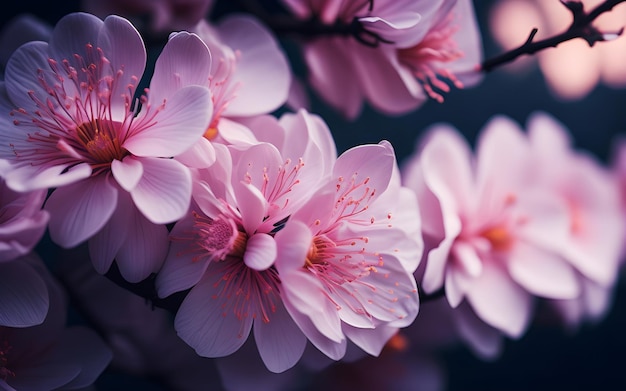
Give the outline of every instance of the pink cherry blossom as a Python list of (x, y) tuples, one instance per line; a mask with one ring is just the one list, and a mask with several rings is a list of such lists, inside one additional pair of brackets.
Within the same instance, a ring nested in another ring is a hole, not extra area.
[(356, 19), (362, 29), (352, 35), (341, 35), (313, 38), (304, 42), (303, 54), (308, 67), (310, 85), (328, 103), (349, 118), (357, 117), (364, 101), (385, 114), (402, 114), (418, 108), (429, 97), (439, 101), (443, 100), (442, 92), (449, 92), (450, 86), (441, 79), (446, 79), (457, 87), (468, 86), (477, 83), (480, 78), (476, 70), (481, 56), (481, 45), (471, 0), (443, 0), (424, 2), (407, 0), (399, 1), (322, 1), (282, 0), (300, 18), (307, 19), (317, 15), (322, 23), (330, 25), (337, 23), (351, 24)]
[[(210, 93), (204, 85), (210, 70), (210, 52), (197, 36), (187, 33), (172, 34), (156, 63), (149, 90), (138, 101), (133, 98), (146, 64), (146, 52), (140, 35), (127, 20), (113, 15), (104, 21), (88, 14), (76, 13), (63, 17), (55, 27), (49, 42), (31, 42), (22, 46), (12, 55), (7, 66), (0, 104), (13, 118), (4, 117), (0, 156), (10, 164), (4, 175), (9, 187), (17, 191), (55, 188), (44, 207), (50, 214), (49, 228), (52, 239), (62, 247), (73, 247), (97, 235), (91, 243), (94, 264), (100, 272), (106, 272), (116, 254), (123, 276), (137, 282), (157, 270), (165, 254), (166, 248), (152, 245), (150, 233), (165, 230), (160, 225), (176, 221), (188, 210), (191, 194), (191, 175), (189, 169), (171, 157), (182, 153), (201, 137), (211, 117)], [(112, 234), (111, 221), (126, 232)]]
[(221, 357), (230, 355), (243, 345), (252, 329), (259, 352), (266, 366), (273, 372), (281, 372), (293, 366), (301, 356), (306, 340), (283, 306), (280, 294), (281, 280), (274, 265), (277, 253), (274, 235), (284, 227), (293, 213), (305, 202), (321, 180), (328, 175), (336, 154), (330, 131), (319, 117), (301, 111), (296, 114), (285, 114), (278, 120), (271, 116), (258, 117), (248, 124), (259, 142), (248, 147), (216, 145), (217, 161), (212, 167), (197, 171), (193, 205), (188, 215), (175, 224), (170, 235), (172, 240), (169, 254), (155, 282), (160, 297), (165, 297), (175, 292), (191, 289), (177, 312), (175, 326), (179, 336), (204, 357)]
[(44, 322), (40, 325), (23, 328), (15, 328), (0, 326), (0, 388), (4, 390), (30, 390), (79, 389), (91, 385), (111, 361), (111, 352), (94, 331), (81, 326), (66, 327), (67, 309), (66, 299), (57, 282), (53, 280), (43, 263), (39, 262), (36, 266), (50, 293), (50, 307)]
[(622, 256), (625, 227), (619, 183), (608, 169), (595, 157), (588, 152), (574, 150), (568, 131), (561, 123), (546, 113), (535, 113), (529, 120), (527, 125), (533, 153), (533, 162), (537, 173), (536, 178), (540, 185), (549, 189), (560, 197), (568, 211), (568, 231), (566, 246), (559, 252), (575, 267), (581, 290), (581, 296), (567, 300), (553, 301), (554, 306), (563, 317), (566, 324), (576, 326), (586, 321), (592, 321), (602, 318), (610, 307)]
[(424, 237), (435, 246), (429, 251), (422, 281), (423, 290), (429, 294), (444, 288), (449, 305), (456, 308), (465, 301), (482, 322), (510, 337), (517, 338), (523, 334), (532, 317), (534, 298), (538, 296), (553, 299), (575, 299), (581, 291), (576, 268), (563, 252), (569, 243), (570, 218), (568, 204), (550, 188), (535, 180), (538, 169), (533, 164), (530, 142), (516, 123), (504, 117), (494, 117), (480, 134), (475, 158), (467, 143), (454, 129), (443, 125), (436, 126), (429, 132), (415, 156), (404, 165), (403, 177), (405, 184), (416, 191), (422, 213)]
[(283, 299), (287, 310), (312, 344), (331, 359), (338, 360), (345, 356), (348, 339), (370, 355), (378, 355), (385, 344), (398, 328), (408, 326), (416, 317), (419, 305), (415, 279), (413, 275), (421, 256), (421, 241), (419, 237), (419, 217), (415, 196), (400, 186), (393, 147), (384, 141), (377, 145), (363, 145), (348, 150), (339, 157), (334, 166), (332, 176), (299, 211), (293, 214), (285, 228), (276, 234), (278, 253), (276, 265), (281, 281)]
[(254, 137), (243, 123), (244, 119), (272, 112), (285, 103), (288, 96), (291, 79), (291, 73), (287, 59), (276, 39), (262, 24), (251, 16), (236, 15), (223, 18), (215, 26), (202, 19), (192, 30), (202, 38), (211, 51), (213, 63), (207, 84), (212, 94), (213, 115), (204, 135), (190, 150), (177, 158), (188, 166), (206, 168), (215, 162), (215, 152), (212, 146), (212, 142), (231, 143), (254, 143)]
[[(623, 135), (619, 135), (614, 141), (610, 159), (610, 168), (613, 180), (617, 185), (620, 196), (621, 204), (621, 213), (626, 219), (626, 139)], [(622, 265), (626, 260), (626, 243), (622, 248)]]

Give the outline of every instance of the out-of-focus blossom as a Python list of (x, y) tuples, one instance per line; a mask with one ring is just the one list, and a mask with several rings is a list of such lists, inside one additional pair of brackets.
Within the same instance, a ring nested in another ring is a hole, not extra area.
[(353, 148), (342, 154), (335, 163), (331, 178), (323, 184), (307, 204), (291, 216), (284, 229), (277, 233), (278, 253), (276, 265), (281, 281), (281, 291), (287, 310), (312, 344), (333, 360), (339, 360), (345, 355), (348, 339), (370, 355), (378, 355), (385, 344), (398, 329), (410, 325), (417, 315), (419, 304), (415, 280), (412, 274), (416, 269), (421, 256), (421, 241), (419, 237), (419, 214), (414, 194), (401, 187), (393, 149), (389, 143), (383, 141), (377, 145), (365, 145)]
[(274, 111), (286, 102), (291, 82), (291, 73), (287, 59), (276, 39), (261, 23), (251, 16), (238, 15), (226, 17), (214, 26), (205, 21), (199, 23), (191, 30), (202, 38), (209, 48), (212, 56), (212, 64), (210, 76), (206, 81), (212, 95), (213, 115), (203, 137), (188, 151), (177, 158), (191, 167), (207, 167), (215, 162), (215, 151), (212, 146), (212, 142), (232, 143), (254, 143), (255, 139), (248, 128), (242, 124), (242, 120)]
[(135, 24), (143, 28), (147, 27), (152, 34), (168, 34), (173, 31), (188, 30), (202, 19), (208, 16), (209, 12), (215, 0), (111, 0), (107, 1), (91, 0), (83, 0), (81, 5), (83, 10), (98, 16), (103, 19), (110, 15), (119, 15), (131, 20)]
[[(626, 219), (626, 139), (622, 134), (614, 140), (610, 158), (610, 162), (613, 179), (616, 183), (618, 187), (620, 196), (622, 212), (622, 216)], [(626, 264), (626, 236), (623, 242), (621, 259), (622, 265)]]
[(108, 365), (111, 359), (111, 352), (94, 331), (82, 326), (66, 327), (67, 308), (66, 299), (56, 282), (51, 277), (40, 260), (35, 266), (45, 283), (50, 294), (50, 307), (44, 322), (40, 325), (23, 328), (13, 328), (0, 326), (0, 388), (4, 390), (27, 390), (79, 389), (91, 385)]
[(321, 23), (328, 25), (339, 23), (355, 26), (348, 34), (325, 37), (315, 37), (303, 42), (304, 57), (308, 67), (308, 78), (313, 89), (328, 103), (349, 118), (358, 116), (364, 100), (381, 112), (394, 115), (406, 113), (420, 106), (430, 97), (439, 101), (443, 100), (441, 93), (451, 90), (447, 81), (458, 87), (477, 83), (480, 77), (477, 69), (482, 52), (479, 34), (471, 1), (465, 0), (411, 1), (324, 1), (282, 0), (297, 17), (307, 20), (316, 16)]
[(173, 34), (156, 62), (149, 92), (138, 101), (133, 97), (146, 65), (146, 53), (140, 34), (127, 20), (113, 15), (103, 21), (92, 15), (76, 13), (63, 17), (55, 27), (49, 42), (29, 42), (14, 52), (7, 65), (0, 104), (8, 114), (1, 119), (0, 157), (9, 163), (3, 174), (9, 187), (16, 191), (55, 188), (44, 207), (50, 212), (49, 228), (52, 239), (62, 247), (72, 247), (89, 239), (92, 260), (98, 272), (105, 273), (115, 257), (124, 277), (130, 281), (139, 281), (159, 268), (167, 250), (165, 224), (177, 220), (187, 211), (191, 196), (191, 175), (188, 168), (171, 157), (184, 152), (202, 136), (211, 116), (211, 94), (204, 85), (210, 70), (210, 52), (197, 36), (187, 33)]
[(441, 125), (435, 127), (429, 132), (417, 154), (404, 168), (404, 183), (416, 191), (422, 213), (424, 236), (434, 238), (435, 247), (428, 254), (422, 284), (424, 291), (431, 294), (443, 288), (450, 305), (456, 309), (465, 299), (480, 319), (488, 325), (513, 338), (521, 337), (530, 321), (535, 296), (559, 299), (574, 299), (581, 293), (575, 267), (560, 253), (569, 243), (569, 211), (567, 202), (548, 187), (536, 185), (529, 142), (517, 125), (504, 117), (495, 117), (486, 127), (480, 136), (475, 158), (471, 153), (468, 143), (452, 128)]
[(71, 293), (82, 316), (98, 326), (98, 331), (113, 352), (110, 368), (124, 373), (157, 379), (163, 384), (176, 390), (196, 390), (199, 384), (211, 389), (219, 390), (220, 380), (212, 360), (200, 357), (183, 341), (177, 336), (172, 324), (171, 312), (161, 308), (154, 308), (149, 301), (119, 286), (104, 276), (98, 274), (88, 262), (88, 251), (84, 245), (77, 248), (63, 251), (55, 267), (60, 279)]
[(177, 223), (170, 234), (172, 241), (168, 257), (156, 280), (159, 296), (165, 297), (175, 292), (191, 289), (177, 312), (175, 326), (179, 335), (203, 357), (220, 357), (230, 355), (241, 347), (253, 329), (258, 350), (266, 366), (273, 372), (282, 372), (295, 364), (302, 354), (306, 340), (283, 307), (280, 288), (281, 280), (274, 265), (277, 253), (274, 235), (284, 227), (290, 217), (311, 195), (320, 181), (328, 175), (337, 153), (329, 130), (319, 117), (301, 111), (297, 114), (286, 114), (278, 121), (272, 116), (259, 117), (247, 124), (260, 142), (246, 148), (215, 145), (219, 158), (210, 169), (198, 170), (193, 204), (189, 214)]
[(567, 243), (560, 253), (575, 267), (581, 290), (580, 296), (569, 300), (561, 300), (552, 302), (567, 324), (574, 327), (584, 322), (601, 319), (607, 312), (611, 303), (622, 254), (626, 222), (622, 213), (622, 202), (619, 184), (609, 170), (588, 152), (573, 150), (568, 131), (563, 125), (545, 113), (537, 113), (530, 118), (527, 126), (532, 149), (535, 178), (539, 186), (549, 189), (559, 196), (568, 209), (568, 232)]
[[(583, 98), (600, 82), (613, 87), (626, 87), (626, 69), (623, 65), (626, 61), (626, 37), (618, 37), (610, 42), (600, 43), (590, 47), (586, 41), (578, 39), (565, 42), (552, 49), (544, 50), (535, 54), (540, 68), (551, 91), (560, 99), (571, 100)], [(500, 0), (494, 3), (489, 19), (491, 31), (495, 38), (506, 51), (522, 45), (533, 28), (539, 28), (534, 40), (543, 39), (565, 31), (572, 24), (572, 13), (558, 1), (530, 0)], [(621, 4), (594, 20), (593, 26), (604, 33), (614, 33), (622, 28), (626, 19), (626, 6)], [(516, 73), (532, 64), (531, 60), (521, 59), (507, 68)], [(590, 10), (600, 4), (602, 0), (582, 0), (585, 9)]]
[(42, 323), (48, 310), (49, 301), (46, 287), (40, 276), (32, 267), (32, 259), (37, 257), (31, 251), (43, 237), (48, 220), (48, 212), (41, 210), (46, 192), (42, 190), (25, 193), (18, 193), (8, 188), (4, 181), (0, 179), (0, 326), (21, 327), (31, 326)]

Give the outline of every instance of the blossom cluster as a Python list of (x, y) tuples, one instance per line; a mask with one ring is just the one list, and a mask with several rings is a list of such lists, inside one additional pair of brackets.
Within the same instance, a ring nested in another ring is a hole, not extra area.
[[(470, 87), (480, 82), (481, 41), (470, 0), (307, 1), (282, 0), (283, 9), (297, 24), (319, 32), (298, 37), (308, 79), (299, 79), (278, 37), (258, 15), (233, 13), (214, 21), (207, 18), (213, 1), (154, 1), (85, 3), (83, 12), (70, 13), (50, 27), (27, 16), (16, 20), (4, 34), (22, 39), (6, 46), (0, 94), (0, 389), (77, 389), (92, 385), (107, 367), (160, 378), (174, 389), (194, 389), (219, 377), (225, 389), (282, 388), (298, 370), (317, 372), (336, 362), (405, 367), (404, 385), (424, 380), (420, 372), (430, 364), (423, 354), (436, 345), (436, 329), (444, 340), (462, 341), (480, 357), (498, 357), (505, 338), (521, 338), (541, 308), (573, 327), (606, 315), (618, 280), (625, 234), (626, 147), (611, 169), (585, 151), (575, 149), (568, 130), (548, 113), (535, 113), (524, 127), (505, 116), (494, 117), (481, 131), (474, 152), (460, 131), (447, 124), (432, 125), (419, 139), (412, 157), (401, 162), (388, 139), (339, 151), (326, 120), (309, 108), (305, 87), (348, 120), (358, 117), (366, 104), (387, 116), (413, 112), (429, 99), (442, 102), (449, 89)], [(56, 259), (41, 259), (36, 248), (46, 237), (60, 252)], [(153, 62), (144, 35), (167, 37)], [(395, 361), (409, 340), (424, 349), (400, 364)], [(67, 323), (68, 295), (86, 322)], [(150, 25), (141, 24), (143, 14), (152, 15)]]

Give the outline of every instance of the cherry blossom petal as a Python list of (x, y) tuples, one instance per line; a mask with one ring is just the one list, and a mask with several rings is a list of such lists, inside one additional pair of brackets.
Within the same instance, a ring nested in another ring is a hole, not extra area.
[(386, 325), (380, 325), (372, 329), (365, 329), (352, 327), (346, 324), (342, 325), (342, 329), (346, 336), (360, 348), (370, 355), (378, 357), (385, 345), (393, 335), (397, 333), (398, 329), (394, 327), (390, 327)]
[(8, 186), (12, 189), (19, 192), (25, 192), (34, 190), (60, 187), (74, 183), (87, 178), (91, 175), (92, 171), (91, 167), (87, 163), (82, 163), (77, 165), (69, 167), (66, 165), (55, 166), (43, 168), (30, 166), (25, 166), (19, 167), (9, 172), (5, 175), (5, 179)]
[(11, 260), (28, 253), (36, 246), (43, 236), (46, 230), (49, 217), (48, 211), (38, 211), (27, 217), (26, 216), (18, 218), (0, 225), (0, 262)]
[[(60, 60), (67, 59), (73, 67), (78, 65), (77, 60), (74, 56), (75, 54), (84, 55), (86, 48), (86, 43), (91, 43), (97, 46), (99, 36), (104, 25), (104, 22), (96, 16), (86, 13), (72, 13), (65, 16), (58, 21), (49, 40), (50, 57)], [(76, 34), (78, 30), (81, 34)]]
[[(310, 319), (315, 328), (326, 337), (336, 342), (340, 342), (343, 337), (340, 327), (340, 322), (336, 306), (326, 299), (325, 291), (319, 280), (304, 271), (303, 266), (313, 237), (308, 227), (298, 221), (291, 221), (285, 228), (277, 233), (275, 237), (278, 245), (278, 256), (276, 262), (276, 266), (281, 277), (283, 299), (291, 304), (287, 307), (293, 318), (295, 310)], [(300, 318), (294, 318), (298, 324), (310, 322)]]
[(255, 19), (249, 16), (238, 15), (226, 18), (218, 25), (218, 31), (223, 42), (239, 54), (233, 79), (233, 83), (240, 83), (236, 99), (232, 100), (224, 110), (224, 116), (246, 116), (257, 115), (270, 112), (278, 108), (286, 101), (291, 81), (291, 73), (287, 59), (275, 38), (268, 30)]
[(113, 89), (110, 93), (113, 99), (110, 99), (111, 109), (114, 113), (113, 118), (122, 118), (127, 109), (125, 99), (115, 99), (128, 93), (129, 84), (136, 89), (141, 79), (145, 69), (147, 57), (143, 41), (139, 33), (129, 21), (119, 16), (113, 15), (109, 15), (104, 20), (104, 24), (99, 32), (97, 45), (105, 53), (111, 65), (111, 69), (123, 69), (124, 73), (114, 75), (119, 78), (113, 85)]
[(458, 210), (465, 210), (471, 201), (467, 195), (473, 194), (471, 185), (472, 173), (470, 169), (471, 161), (469, 148), (464, 140), (450, 128), (446, 127), (432, 128), (428, 142), (421, 153), (421, 164), (425, 183), (438, 200), (441, 208), (441, 215), (443, 220), (444, 234), (443, 242), (429, 253), (422, 285), (425, 292), (431, 293), (443, 286), (445, 269), (450, 250), (456, 238), (461, 231), (461, 222), (458, 214)]
[(111, 171), (118, 184), (125, 190), (129, 192), (134, 189), (140, 180), (143, 174), (143, 167), (140, 160), (130, 156), (126, 156), (122, 161), (114, 160), (111, 164)]
[[(361, 109), (363, 100), (361, 96), (360, 83), (355, 74), (349, 51), (344, 49), (345, 39), (337, 37), (326, 40), (314, 40), (304, 47), (304, 55), (309, 71), (309, 83), (330, 105), (340, 110), (347, 118), (352, 119), (357, 117)], [(336, 86), (343, 86), (337, 89)]]
[(347, 345), (347, 341), (341, 332), (341, 338), (337, 339), (327, 337), (327, 335), (323, 334), (316, 324), (313, 323), (314, 318), (301, 314), (298, 310), (293, 307), (289, 301), (285, 301), (285, 306), (292, 318), (311, 343), (320, 351), (332, 360), (339, 360), (345, 356)]
[(176, 159), (188, 167), (197, 168), (205, 168), (209, 167), (215, 163), (217, 159), (215, 149), (210, 141), (203, 137), (202, 137), (190, 148), (184, 152), (176, 156)]
[(13, 327), (26, 327), (41, 324), (44, 320), (47, 314), (49, 306), (48, 290), (44, 281), (36, 271), (22, 260), (18, 259), (12, 262), (0, 263), (0, 326)]
[[(49, 56), (47, 52), (49, 44), (39, 41), (35, 41), (26, 43), (15, 51), (9, 59), (5, 69), (6, 92), (11, 101), (16, 107), (20, 107), (29, 110), (36, 110), (37, 107), (35, 103), (26, 92), (29, 91), (41, 91), (41, 86), (40, 82), (35, 76), (38, 69), (49, 69)], [(48, 76), (44, 72), (44, 77)]]
[(471, 87), (481, 82), (483, 78), (483, 73), (478, 70), (483, 57), (482, 39), (475, 12), (472, 0), (458, 0), (452, 12), (458, 22), (458, 29), (452, 38), (463, 52), (463, 56), (456, 60), (445, 64), (445, 68), (452, 72), (463, 84), (464, 87)]
[[(210, 53), (205, 43), (196, 35), (184, 31), (172, 34), (155, 63), (154, 73), (150, 85), (149, 101), (159, 104), (170, 97), (174, 93), (184, 87), (192, 85), (204, 86), (208, 84), (212, 61)], [(210, 111), (212, 106), (208, 105), (204, 108)]]
[(229, 144), (238, 145), (253, 145), (259, 142), (249, 128), (241, 123), (245, 121), (241, 118), (238, 118), (238, 121), (231, 120), (228, 118), (224, 117), (219, 120), (218, 128), (220, 137)]
[(267, 201), (258, 188), (250, 184), (240, 183), (234, 186), (236, 192), (237, 202), (242, 218), (242, 223), (245, 230), (248, 235), (253, 235), (266, 216), (267, 206)]
[(461, 336), (468, 344), (470, 348), (477, 356), (486, 360), (493, 359), (499, 356), (504, 348), (504, 339), (500, 331), (490, 326), (480, 319), (472, 310), (466, 302), (453, 312), (453, 320)]
[(366, 181), (367, 186), (376, 192), (369, 202), (371, 202), (387, 189), (392, 171), (395, 163), (395, 155), (393, 149), (388, 142), (382, 142), (377, 145), (369, 144), (357, 146), (350, 149), (343, 153), (336, 161), (333, 171), (334, 177), (344, 177), (344, 183), (349, 183), (350, 179), (354, 178), (354, 182), (358, 184), (362, 181)]
[[(215, 360), (215, 365), (219, 372), (223, 386), (226, 390), (239, 391), (253, 390), (258, 391), (273, 391), (287, 389), (299, 379), (299, 372), (295, 371), (288, 371), (280, 373), (275, 373), (268, 371), (268, 367), (264, 363), (259, 355), (253, 339), (249, 338), (247, 342), (236, 352), (231, 355)], [(241, 368), (246, 368), (245, 372), (245, 376), (242, 376)], [(190, 389), (196, 388), (196, 382)]]
[[(156, 118), (148, 117), (152, 114), (150, 110), (142, 110), (133, 123), (133, 127), (130, 131), (131, 135), (122, 146), (136, 156), (148, 156), (169, 157), (178, 155), (188, 149), (201, 138), (209, 124), (212, 114), (212, 105), (210, 93), (207, 87), (194, 85), (181, 88), (169, 95), (163, 109), (156, 114)], [(155, 106), (159, 106), (164, 102), (154, 102)], [(147, 121), (156, 123), (147, 126)]]
[(510, 252), (507, 265), (512, 278), (519, 284), (530, 292), (539, 296), (557, 299), (569, 299), (577, 297), (580, 293), (580, 287), (578, 281), (577, 275), (572, 266), (564, 259), (556, 254), (540, 250), (533, 246), (523, 243), (517, 242), (514, 250)]
[(304, 351), (306, 344), (306, 338), (302, 332), (294, 322), (286, 310), (283, 305), (278, 305), (272, 314), (270, 322), (255, 321), (254, 326), (254, 337), (260, 354), (263, 361), (269, 370), (275, 373), (281, 373), (294, 366), (300, 359)]
[(483, 265), (483, 274), (467, 289), (466, 296), (468, 301), (478, 316), (491, 326), (501, 330), (513, 338), (520, 337), (529, 324), (533, 302), (530, 294), (514, 283), (501, 266), (495, 265), (493, 260)]
[(245, 252), (243, 256), (244, 263), (249, 267), (255, 270), (260, 271), (268, 269), (275, 261), (277, 254), (277, 250), (276, 243), (273, 237), (264, 233), (256, 233), (248, 238)]
[(52, 240), (65, 248), (71, 248), (85, 241), (101, 229), (108, 221), (116, 207), (118, 190), (111, 184), (108, 177), (103, 174), (74, 184), (61, 187), (53, 191), (46, 203), (45, 208), (50, 214), (49, 229)]
[(204, 357), (221, 357), (229, 355), (238, 350), (247, 339), (251, 329), (253, 320), (251, 316), (238, 319), (230, 310), (234, 302), (218, 292), (219, 288), (219, 281), (222, 276), (218, 273), (208, 273), (206, 277), (190, 291), (178, 310), (175, 320), (175, 327), (178, 334), (185, 342), (195, 349), (198, 354)]
[(527, 168), (529, 145), (519, 125), (507, 117), (497, 116), (491, 119), (483, 129), (477, 142), (476, 182), (482, 196), (481, 205), (493, 205), (499, 207), (501, 203), (491, 197), (500, 197), (508, 192), (514, 192), (527, 184), (529, 179), (528, 175), (530, 172)]
[[(359, 76), (360, 82), (368, 101), (375, 108), (386, 114), (397, 115), (416, 109), (426, 102), (427, 96), (422, 88), (408, 70), (399, 64), (394, 49), (386, 53), (378, 48), (372, 48), (356, 42), (350, 42), (353, 47), (354, 55), (361, 60), (353, 63)], [(371, 77), (371, 75), (386, 75), (383, 77)]]
[(109, 220), (102, 229), (89, 239), (88, 244), (89, 256), (96, 271), (101, 274), (105, 274), (109, 269), (120, 248), (128, 236), (134, 207), (129, 195), (119, 191), (117, 204), (116, 208)]
[(168, 231), (165, 225), (155, 224), (149, 221), (141, 214), (134, 209), (129, 222), (130, 226), (126, 237), (116, 256), (116, 262), (123, 278), (127, 281), (132, 283), (141, 281), (160, 270), (168, 251)]
[(191, 175), (187, 167), (172, 159), (148, 158), (141, 158), (144, 171), (143, 176), (131, 193), (132, 198), (136, 206), (147, 219), (156, 224), (164, 224), (173, 222), (181, 218), (188, 210), (191, 198)]

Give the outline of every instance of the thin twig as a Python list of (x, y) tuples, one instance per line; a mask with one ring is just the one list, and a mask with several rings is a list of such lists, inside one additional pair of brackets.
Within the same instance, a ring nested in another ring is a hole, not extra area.
[[(552, 37), (539, 41), (533, 42), (537, 29), (533, 29), (525, 43), (517, 48), (482, 62), (481, 71), (488, 72), (502, 65), (513, 61), (523, 55), (531, 55), (537, 52), (550, 47), (555, 47), (561, 43), (576, 38), (584, 38), (592, 47), (595, 42), (606, 40), (605, 35), (590, 24), (600, 15), (611, 10), (618, 4), (626, 1), (626, 0), (606, 0), (586, 14), (584, 11), (580, 2), (564, 1), (561, 2), (573, 13), (573, 20), (571, 25), (563, 32)], [(612, 34), (620, 35), (621, 30)]]

